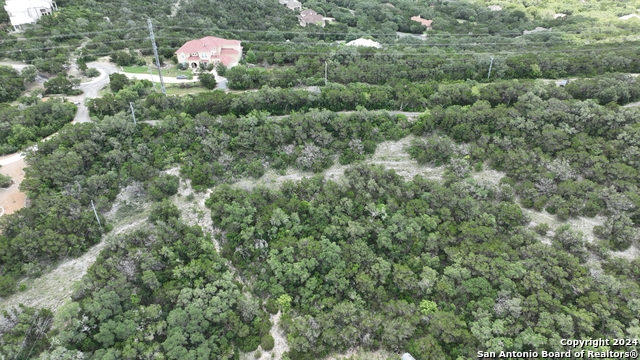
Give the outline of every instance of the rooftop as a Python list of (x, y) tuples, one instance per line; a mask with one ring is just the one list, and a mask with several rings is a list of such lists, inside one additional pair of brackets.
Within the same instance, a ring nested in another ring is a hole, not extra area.
[(309, 24), (313, 24), (324, 23), (324, 19), (321, 15), (315, 14), (309, 14), (311, 15), (302, 16), (301, 19), (302, 20), (306, 23)]
[(370, 47), (381, 48), (381, 44), (377, 42), (372, 40), (360, 38), (347, 43), (346, 45), (349, 46), (357, 46)]
[(52, 0), (5, 0), (5, 10), (8, 12), (15, 12), (24, 11), (28, 8), (39, 7), (52, 7)]
[(433, 20), (424, 19), (419, 16), (414, 16), (410, 18), (412, 19), (410, 20), (415, 21), (421, 23), (422, 25), (427, 27), (431, 27)]
[(207, 52), (211, 51), (215, 48), (220, 47), (224, 45), (240, 45), (241, 42), (237, 40), (231, 40), (210, 36), (208, 36), (201, 39), (193, 40), (187, 42), (180, 48), (175, 53), (191, 53), (201, 51)]

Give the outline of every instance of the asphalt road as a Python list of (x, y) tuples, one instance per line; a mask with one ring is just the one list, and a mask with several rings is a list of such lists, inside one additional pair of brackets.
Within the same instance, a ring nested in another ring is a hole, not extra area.
[(79, 102), (77, 113), (74, 120), (74, 123), (91, 122), (88, 109), (84, 103), (86, 99), (98, 97), (100, 90), (109, 83), (109, 75), (113, 73), (118, 72), (118, 68), (114, 65), (108, 63), (96, 62), (91, 62), (86, 65), (91, 68), (95, 68), (100, 71), (101, 75), (93, 81), (81, 84), (80, 88), (83, 92), (82, 95), (75, 97), (70, 97), (69, 100)]

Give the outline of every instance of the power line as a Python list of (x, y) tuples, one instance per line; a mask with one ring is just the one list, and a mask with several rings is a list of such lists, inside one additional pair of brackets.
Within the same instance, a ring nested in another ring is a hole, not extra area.
[[(623, 47), (615, 46), (609, 46), (605, 49), (591, 48), (592, 44), (585, 44), (584, 46), (564, 47), (558, 50), (550, 50), (546, 49), (542, 52), (530, 51), (515, 51), (503, 50), (497, 53), (507, 54), (532, 54), (561, 52), (565, 53), (569, 51), (574, 52), (578, 51), (583, 52), (593, 52), (617, 50), (629, 50), (638, 49), (640, 46), (630, 46), (626, 43)], [(462, 47), (494, 45), (502, 45), (494, 43), (464, 43), (442, 44), (430, 44), (394, 44), (392, 45), (405, 48), (422, 46), (426, 47), (430, 46), (453, 47), (457, 48)], [(77, 45), (60, 45), (47, 47), (0, 51), (0, 54), (6, 54), (27, 52), (34, 51), (45, 51), (62, 48), (77, 48)], [(278, 51), (252, 50), (257, 53), (276, 53), (287, 54), (294, 53), (308, 55), (319, 55), (328, 54), (325, 52), (300, 52), (293, 49), (289, 50), (285, 49)], [(293, 42), (260, 41), (240, 40), (249, 43), (258, 43), (277, 44), (291, 46), (302, 46), (309, 47), (308, 44)], [(523, 47), (533, 44), (547, 45), (560, 44), (560, 42), (535, 42), (537, 43), (511, 44), (507, 45), (519, 46)], [(402, 55), (423, 56), (442, 56), (442, 54), (410, 53), (405, 52), (403, 53), (396, 52), (396, 54)], [(126, 42), (149, 39), (149, 37), (123, 40), (115, 40), (107, 42), (100, 42), (103, 44)], [(462, 54), (479, 54), (496, 53), (495, 51), (480, 52), (475, 53), (467, 52)], [(166, 39), (184, 39), (181, 37), (163, 37)], [(609, 45), (623, 45), (622, 43), (606, 43)], [(388, 55), (392, 53), (374, 52), (373, 54), (384, 54)], [(145, 49), (128, 49), (134, 51), (147, 50)], [(110, 54), (114, 52), (123, 50), (113, 50)], [(90, 53), (86, 55), (96, 55)], [(331, 46), (329, 43), (325, 45)]]
[(162, 75), (160, 63), (158, 55), (157, 46), (155, 40), (151, 18), (148, 18), (148, 24), (152, 46), (157, 67), (161, 86), (162, 91), (165, 96), (166, 96), (166, 91)]
[[(159, 25), (157, 29), (164, 29), (168, 28), (172, 29), (191, 30), (220, 31), (241, 32), (260, 33), (258, 32), (279, 34), (278, 33), (325, 35), (356, 35), (361, 34), (373, 36), (391, 36), (394, 34), (388, 33), (370, 33), (364, 31), (360, 33), (354, 32), (323, 32), (303, 31), (303, 29), (295, 30), (275, 30), (253, 29), (228, 29), (212, 28), (190, 27), (177, 26)], [(456, 37), (492, 36), (515, 35), (525, 36), (539, 34), (576, 34), (580, 35), (584, 34), (601, 35), (605, 33), (598, 31), (592, 31), (542, 31), (525, 35), (523, 32), (508, 32), (489, 34), (459, 34), (443, 33), (429, 34), (429, 37), (435, 36)]]

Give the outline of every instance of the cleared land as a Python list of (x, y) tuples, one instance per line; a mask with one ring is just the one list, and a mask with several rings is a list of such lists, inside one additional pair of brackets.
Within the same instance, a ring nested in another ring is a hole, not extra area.
[[(6, 175), (11, 177), (14, 183), (10, 188), (5, 189), (0, 188), (0, 208), (0, 214), (6, 215), (14, 213), (25, 206), (26, 194), (19, 190), (19, 186), (24, 178), (24, 172), (23, 170), (26, 166), (24, 159), (20, 157), (20, 159), (0, 167), (0, 174)], [(1, 159), (5, 159), (9, 157), (0, 158)]]

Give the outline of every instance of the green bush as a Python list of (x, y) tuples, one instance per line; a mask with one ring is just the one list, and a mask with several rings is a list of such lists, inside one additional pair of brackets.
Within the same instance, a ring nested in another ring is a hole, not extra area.
[(265, 305), (265, 309), (268, 313), (272, 314), (276, 314), (278, 311), (278, 305), (274, 299), (270, 298), (271, 299), (268, 299)]
[(97, 69), (93, 68), (90, 68), (85, 71), (85, 75), (90, 78), (94, 78), (99, 76), (100, 74), (100, 73)]
[(264, 175), (265, 171), (264, 167), (261, 161), (257, 160), (253, 161), (253, 162), (249, 163), (246, 170), (249, 175), (256, 179), (261, 177)]
[(10, 186), (11, 186), (12, 182), (11, 178), (8, 176), (0, 174), (0, 188), (6, 188)]
[(0, 275), (0, 296), (6, 296), (14, 292), (16, 287), (16, 282), (14, 278), (10, 275)]
[(540, 235), (545, 237), (550, 229), (549, 225), (545, 223), (540, 223), (534, 227), (534, 231)]
[(267, 334), (262, 337), (260, 344), (261, 348), (266, 351), (269, 351), (273, 349), (275, 344), (273, 336), (271, 334)]
[(153, 201), (157, 201), (161, 200), (169, 196), (176, 194), (179, 186), (179, 177), (174, 175), (165, 175), (152, 179), (148, 191), (149, 195)]
[(165, 222), (172, 218), (180, 218), (180, 212), (176, 206), (172, 203), (167, 200), (163, 200), (163, 201), (156, 204), (152, 207), (149, 219), (150, 222), (155, 224), (157, 221), (161, 221)]

